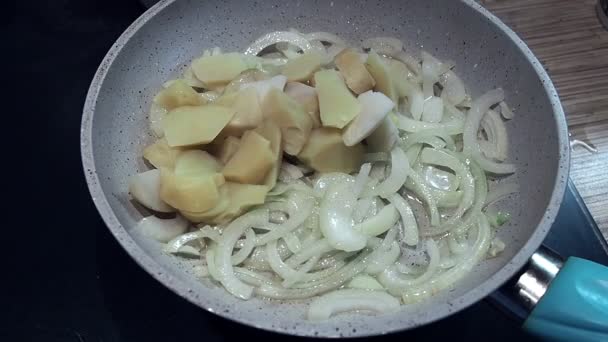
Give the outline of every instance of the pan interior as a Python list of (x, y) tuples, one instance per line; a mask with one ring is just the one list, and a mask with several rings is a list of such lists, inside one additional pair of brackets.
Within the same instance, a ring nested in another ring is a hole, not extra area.
[[(563, 182), (565, 151), (560, 150), (561, 111), (555, 112), (555, 97), (547, 92), (543, 79), (530, 61), (527, 49), (521, 49), (513, 39), (494, 22), (480, 13), (477, 5), (454, 1), (291, 1), (269, 1), (247, 2), (229, 0), (221, 2), (205, 1), (179, 1), (162, 3), (143, 16), (120, 40), (104, 62), (89, 95), (97, 98), (85, 107), (85, 129), (90, 129), (93, 158), (84, 156), (85, 164), (93, 161), (96, 173), (87, 176), (97, 205), (112, 231), (135, 259), (162, 282), (201, 307), (244, 323), (267, 329), (301, 335), (320, 336), (355, 336), (379, 334), (424, 324), (447, 315), (483, 297), (519, 267), (538, 245), (549, 227), (557, 207), (550, 206), (550, 198)], [(518, 173), (508, 179), (520, 183), (521, 195), (502, 202), (502, 207), (512, 212), (512, 220), (498, 232), (507, 247), (501, 255), (478, 266), (454, 290), (441, 293), (420, 304), (403, 307), (400, 313), (364, 318), (342, 315), (323, 323), (310, 323), (304, 320), (305, 309), (302, 303), (287, 304), (256, 299), (244, 302), (229, 295), (222, 289), (206, 281), (195, 280), (188, 263), (181, 263), (161, 253), (157, 244), (135, 234), (132, 229), (141, 216), (129, 200), (127, 185), (129, 176), (146, 169), (141, 156), (143, 147), (154, 139), (148, 130), (147, 113), (152, 98), (163, 82), (178, 75), (192, 58), (199, 56), (204, 49), (220, 46), (223, 51), (242, 50), (257, 37), (270, 31), (285, 30), (292, 27), (304, 32), (325, 31), (336, 34), (355, 45), (368, 37), (389, 36), (400, 38), (411, 53), (424, 49), (442, 59), (454, 60), (456, 71), (474, 97), (489, 89), (503, 86), (509, 104), (514, 108), (517, 117), (507, 124), (510, 141), (510, 160), (518, 166)], [(86, 116), (94, 112), (94, 118), (87, 123)]]

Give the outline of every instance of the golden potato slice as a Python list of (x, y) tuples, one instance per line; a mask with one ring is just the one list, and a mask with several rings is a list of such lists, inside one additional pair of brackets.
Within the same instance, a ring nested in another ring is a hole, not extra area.
[(168, 110), (183, 106), (196, 106), (202, 104), (202, 100), (199, 94), (195, 91), (183, 80), (179, 79), (171, 82), (170, 86), (164, 89), (157, 94), (153, 101)]
[(178, 157), (176, 161), (174, 172), (177, 176), (200, 176), (217, 173), (221, 173), (222, 165), (214, 156), (205, 151), (199, 150), (189, 150), (181, 153)]
[(273, 154), (273, 166), (267, 174), (263, 182), (270, 190), (274, 187), (277, 179), (282, 161), (282, 134), (278, 125), (270, 121), (266, 121), (253, 130), (262, 136), (270, 142), (270, 146)]
[(182, 148), (173, 148), (168, 145), (166, 140), (167, 139), (163, 138), (158, 140), (154, 143), (146, 147), (143, 152), (143, 157), (149, 162), (156, 168), (160, 168), (164, 167), (166, 168), (173, 169), (175, 165), (177, 158), (182, 151)]
[(282, 72), (283, 75), (286, 76), (288, 81), (296, 81), (301, 82), (308, 81), (312, 77), (313, 73), (319, 69), (321, 65), (321, 56), (316, 52), (310, 52), (296, 58), (289, 60), (285, 65)]
[(317, 94), (315, 88), (309, 86), (305, 84), (297, 82), (288, 82), (285, 87), (285, 93), (297, 102), (303, 106), (305, 110), (310, 116), (313, 122), (313, 128), (317, 128), (321, 126), (321, 123), (319, 113), (319, 106)]
[(306, 143), (308, 139), (313, 124), (312, 120), (301, 105), (281, 91), (277, 89), (271, 89), (266, 97), (264, 101), (263, 110), (265, 118), (277, 124), (281, 128), (283, 150), (290, 155), (297, 155)]
[(248, 88), (228, 94), (222, 96), (215, 101), (214, 104), (230, 107), (236, 112), (223, 130), (222, 135), (236, 136), (239, 137), (247, 130), (257, 127), (262, 121), (262, 113), (258, 99), (257, 91), (253, 88)]
[(374, 90), (384, 93), (388, 97), (394, 102), (397, 103), (397, 96), (393, 82), (388, 67), (379, 55), (373, 51), (369, 51), (368, 58), (365, 64), (367, 69), (374, 79), (376, 83)]
[(219, 215), (213, 218), (212, 223), (223, 224), (237, 217), (242, 214), (247, 210), (256, 205), (259, 205), (264, 203), (266, 195), (269, 190), (268, 186), (262, 185), (241, 184), (237, 183), (227, 182), (224, 186), (227, 190), (229, 201), (227, 208)]
[(216, 153), (217, 157), (222, 164), (226, 164), (231, 157), (235, 154), (238, 149), (240, 145), (240, 139), (236, 137), (232, 136), (228, 136), (224, 140)]
[(323, 70), (315, 73), (314, 78), (319, 104), (321, 121), (324, 126), (329, 127), (342, 128), (354, 119), (359, 113), (361, 109), (359, 103), (349, 90), (338, 72), (334, 70)]
[(225, 178), (230, 181), (241, 183), (254, 184), (258, 184), (262, 183), (266, 175), (273, 165), (274, 159), (272, 151), (270, 146), (270, 142), (259, 134), (253, 131), (247, 131), (243, 136), (238, 150), (226, 164), (222, 172)]
[(230, 202), (230, 198), (228, 195), (228, 188), (224, 185), (219, 188), (219, 193), (220, 199), (216, 206), (206, 211), (202, 212), (196, 212), (181, 210), (180, 213), (185, 217), (192, 222), (198, 223), (202, 222), (212, 224), (219, 223), (214, 220), (217, 216), (223, 214), (229, 206)]
[(365, 150), (362, 144), (357, 144), (353, 146), (347, 146), (343, 143), (341, 130), (333, 128), (324, 127), (313, 130), (311, 134), (308, 142), (298, 156), (299, 159), (307, 165), (320, 172), (339, 172), (350, 173), (359, 170)]
[(338, 69), (344, 78), (347, 85), (354, 93), (359, 94), (374, 88), (375, 84), (374, 80), (363, 63), (361, 62), (359, 54), (351, 49), (345, 49), (336, 56), (335, 63)]
[(232, 118), (236, 112), (231, 108), (212, 104), (201, 106), (185, 106), (174, 109), (163, 119), (163, 126), (168, 145), (172, 147), (202, 144), (206, 144), (214, 140), (216, 137)]
[(200, 176), (178, 175), (166, 168), (162, 168), (161, 173), (160, 196), (163, 201), (175, 208), (193, 212), (202, 212), (210, 209), (217, 205), (219, 201), (219, 195), (217, 182), (219, 174), (208, 174)]
[(202, 57), (193, 61), (192, 65), (192, 69), (196, 78), (203, 82), (208, 87), (214, 87), (224, 85), (228, 83), (236, 77), (242, 72), (247, 69), (247, 67), (243, 60), (242, 55), (238, 53), (230, 53), (211, 56)]

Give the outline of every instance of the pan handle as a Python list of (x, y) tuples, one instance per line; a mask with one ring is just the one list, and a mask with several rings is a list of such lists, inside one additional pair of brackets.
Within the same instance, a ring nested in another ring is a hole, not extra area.
[(559, 341), (608, 341), (608, 267), (583, 259), (571, 257), (564, 263), (554, 263), (550, 255), (541, 255), (539, 250), (531, 261), (531, 267), (520, 277), (518, 282), (519, 294), (526, 298), (531, 311), (523, 326), (525, 330), (546, 340)]

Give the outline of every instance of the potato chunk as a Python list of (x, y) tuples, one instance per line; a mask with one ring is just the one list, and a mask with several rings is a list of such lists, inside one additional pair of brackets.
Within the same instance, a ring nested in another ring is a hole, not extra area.
[(323, 70), (315, 73), (314, 77), (315, 81), (315, 87), (317, 91), (320, 111), (320, 116), (323, 126), (330, 127), (342, 128), (354, 119), (360, 111), (360, 104), (347, 88), (343, 80), (338, 72), (333, 70)]
[(270, 146), (273, 154), (273, 166), (267, 174), (263, 182), (270, 190), (275, 186), (282, 160), (282, 134), (278, 125), (270, 121), (265, 121), (262, 125), (258, 126), (254, 131), (262, 136), (270, 142)]
[(265, 200), (266, 195), (269, 190), (267, 186), (263, 185), (241, 184), (237, 183), (227, 182), (224, 186), (227, 190), (227, 195), (229, 199), (229, 205), (224, 209), (223, 213), (215, 217), (212, 223), (225, 223), (240, 215), (253, 206), (263, 204)]
[(295, 81), (301, 82), (308, 81), (312, 77), (313, 73), (319, 69), (321, 65), (321, 57), (318, 53), (314, 52), (310, 52), (302, 55), (294, 59), (289, 60), (284, 67), (282, 74), (286, 76), (288, 81), (292, 82)]
[(290, 155), (297, 155), (306, 143), (313, 125), (312, 120), (301, 105), (281, 91), (277, 89), (271, 89), (266, 97), (263, 107), (264, 115), (269, 121), (273, 121), (280, 127), (282, 134), (283, 150)]
[(184, 146), (202, 144), (206, 144), (214, 140), (219, 133), (228, 123), (233, 117), (235, 113), (233, 109), (222, 106), (214, 105), (205, 105), (203, 106), (186, 106), (177, 108), (173, 110), (164, 118), (163, 123), (166, 138), (169, 146), (173, 147), (178, 146)]
[(155, 167), (159, 169), (163, 167), (173, 169), (175, 165), (177, 158), (182, 151), (182, 149), (178, 148), (173, 148), (168, 145), (166, 140), (167, 139), (163, 138), (158, 140), (154, 143), (146, 147), (143, 152), (143, 157)]
[(200, 176), (217, 173), (221, 172), (222, 166), (217, 159), (207, 152), (200, 150), (189, 150), (181, 153), (177, 159), (176, 162), (174, 171), (177, 176)]
[(175, 208), (193, 212), (202, 212), (210, 209), (217, 205), (219, 201), (219, 195), (217, 183), (217, 177), (213, 174), (208, 174), (200, 176), (182, 175), (177, 175), (169, 169), (162, 168), (161, 171), (160, 196), (163, 201)]
[(388, 67), (379, 55), (373, 51), (369, 51), (368, 58), (365, 64), (369, 72), (375, 80), (376, 84), (374, 89), (385, 94), (388, 97), (394, 102), (397, 103), (397, 96), (393, 82)]
[(303, 106), (305, 110), (310, 116), (313, 122), (313, 128), (317, 128), (321, 126), (321, 123), (319, 115), (319, 106), (317, 94), (315, 88), (309, 86), (305, 84), (297, 82), (291, 82), (286, 85), (285, 89), (285, 93), (297, 102)]
[(245, 131), (256, 127), (263, 121), (262, 113), (258, 99), (258, 95), (256, 89), (252, 88), (247, 88), (237, 92), (224, 95), (217, 99), (214, 104), (230, 107), (235, 111), (235, 114), (222, 131), (222, 135), (227, 135), (240, 137)]
[(179, 79), (171, 82), (169, 86), (158, 93), (154, 98), (154, 102), (169, 110), (183, 106), (196, 106), (202, 104), (202, 100), (199, 94), (183, 80)]
[(228, 136), (222, 143), (217, 152), (217, 157), (222, 164), (226, 164), (230, 158), (234, 155), (239, 148), (240, 144), (240, 139), (236, 137), (232, 136)]
[(201, 57), (193, 61), (192, 68), (194, 75), (207, 86), (212, 86), (225, 85), (240, 74), (242, 72), (247, 69), (247, 67), (243, 60), (242, 55), (238, 53), (229, 53), (212, 56)]
[(374, 80), (363, 63), (361, 62), (359, 54), (351, 49), (345, 49), (336, 56), (335, 63), (338, 69), (344, 78), (348, 86), (354, 93), (359, 94), (372, 89), (376, 85)]
[(253, 131), (248, 131), (243, 136), (239, 148), (226, 164), (222, 172), (224, 176), (227, 180), (240, 183), (255, 184), (262, 183), (266, 175), (273, 165), (274, 159), (270, 144), (270, 142), (259, 134)]
[(350, 147), (343, 144), (341, 131), (337, 129), (324, 127), (313, 130), (307, 144), (298, 156), (300, 160), (317, 171), (322, 172), (342, 172), (349, 173), (359, 169), (364, 153), (364, 147), (360, 143)]

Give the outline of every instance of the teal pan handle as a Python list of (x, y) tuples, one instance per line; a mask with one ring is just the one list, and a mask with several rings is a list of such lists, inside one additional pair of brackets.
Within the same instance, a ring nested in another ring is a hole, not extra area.
[(527, 331), (546, 340), (553, 341), (574, 341), (579, 342), (594, 341), (608, 341), (608, 267), (580, 258), (570, 257), (564, 264), (534, 307), (523, 326)]

